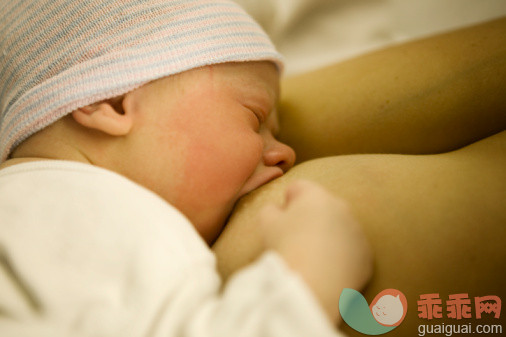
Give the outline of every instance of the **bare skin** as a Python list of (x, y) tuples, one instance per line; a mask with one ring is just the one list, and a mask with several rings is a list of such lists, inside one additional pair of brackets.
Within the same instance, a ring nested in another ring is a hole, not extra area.
[(504, 247), (506, 215), (504, 209), (506, 182), (504, 171), (506, 164), (506, 132), (459, 150), (445, 154), (417, 156), (395, 155), (360, 155), (340, 156), (314, 160), (297, 166), (283, 177), (265, 186), (243, 199), (237, 208), (226, 229), (214, 247), (222, 274), (227, 276), (256, 258), (263, 250), (255, 215), (266, 204), (280, 202), (283, 189), (293, 179), (310, 179), (323, 185), (350, 203), (352, 211), (364, 228), (372, 246), (376, 263), (372, 281), (364, 294), (369, 301), (380, 291), (387, 288), (399, 289), (405, 294), (411, 307), (402, 325), (390, 334), (402, 336), (416, 332), (416, 326), (424, 322), (417, 318), (416, 302), (420, 294), (439, 292), (443, 299), (451, 294), (466, 292), (471, 296), (498, 295), (504, 294), (505, 275), (499, 270), (506, 256)]
[[(418, 318), (417, 301), (422, 293), (439, 293), (444, 303), (450, 294), (468, 293), (472, 301), (475, 296), (496, 295), (506, 299), (504, 288), (506, 277), (502, 271), (506, 252), (504, 248), (506, 215), (505, 208), (506, 192), (506, 112), (506, 19), (496, 21), (373, 53), (320, 71), (286, 80), (281, 109), (281, 138), (295, 148), (300, 161), (326, 156), (332, 157), (311, 160), (296, 166), (283, 177), (259, 189), (241, 200), (223, 233), (214, 246), (222, 275), (226, 277), (258, 256), (264, 248), (257, 226), (257, 214), (265, 205), (281, 202), (284, 188), (292, 180), (302, 178), (312, 180), (325, 186), (333, 193), (349, 202), (353, 213), (362, 225), (371, 243), (375, 259), (375, 274), (364, 294), (369, 302), (380, 291), (387, 288), (397, 288), (405, 294), (410, 305), (405, 321), (388, 335), (395, 336), (415, 335), (419, 324), (457, 324), (463, 322), (449, 319), (428, 321)], [(497, 320), (471, 321), (477, 324), (498, 324)], [(342, 326), (351, 337), (360, 335), (347, 327)]]
[[(299, 274), (311, 291), (330, 320), (337, 324), (340, 320), (338, 306), (341, 289), (346, 288), (361, 289), (370, 278), (372, 273), (372, 265), (371, 250), (361, 227), (351, 213), (347, 203), (343, 200), (334, 196), (327, 190), (317, 184), (304, 180), (299, 180), (290, 183), (276, 205), (272, 204), (262, 209), (258, 217), (260, 239), (266, 249), (276, 251), (290, 268)], [(305, 249), (301, 250), (301, 244)], [(339, 267), (335, 268), (337, 263)]]
[(349, 60), (323, 69), (287, 79), (282, 84), (279, 139), (294, 147), (299, 162), (310, 159), (342, 154), (369, 153), (431, 154), (454, 150), (503, 130), (506, 124), (506, 18), (480, 25), (392, 47)]

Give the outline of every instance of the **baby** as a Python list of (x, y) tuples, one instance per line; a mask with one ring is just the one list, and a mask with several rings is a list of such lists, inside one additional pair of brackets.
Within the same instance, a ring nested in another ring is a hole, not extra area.
[(343, 287), (360, 289), (370, 276), (371, 264), (368, 245), (344, 203), (310, 182), (300, 181), (287, 188), (285, 205), (271, 205), (258, 214), (267, 252), (222, 286), (209, 245), (218, 237), (237, 199), (289, 170), (295, 162), (294, 150), (274, 138), (278, 130), (276, 110), (282, 61), (266, 34), (242, 9), (227, 0), (86, 0), (44, 0), (32, 1), (14, 0), (2, 2), (0, 14), (0, 156), (0, 281), (0, 336), (79, 336), (337, 336), (338, 296)]

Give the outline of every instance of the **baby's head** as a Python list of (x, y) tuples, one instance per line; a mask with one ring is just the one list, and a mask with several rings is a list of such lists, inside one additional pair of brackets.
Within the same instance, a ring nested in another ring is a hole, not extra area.
[(0, 20), (0, 109), (0, 140), (1, 162), (10, 157), (17, 158), (64, 159), (88, 162), (120, 173), (156, 192), (188, 216), (202, 236), (209, 242), (215, 238), (237, 199), (246, 193), (281, 175), (294, 164), (294, 153), (289, 147), (274, 139), (278, 127), (275, 107), (278, 94), (280, 57), (263, 31), (245, 12), (228, 0), (86, 0), (47, 0), (27, 1), (13, 0), (2, 5)]

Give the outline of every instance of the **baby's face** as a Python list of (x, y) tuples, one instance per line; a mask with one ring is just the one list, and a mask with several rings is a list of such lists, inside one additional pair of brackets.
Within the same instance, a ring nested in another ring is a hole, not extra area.
[(280, 176), (294, 165), (295, 152), (288, 146), (277, 141), (274, 136), (279, 128), (275, 108), (279, 92), (279, 76), (275, 66), (267, 61), (216, 65), (193, 70), (153, 82), (136, 90), (139, 115), (142, 119), (137, 126), (138, 141), (134, 144), (137, 148), (138, 169), (129, 169), (128, 176), (159, 194), (185, 214), (208, 243), (212, 242), (221, 230), (236, 201), (243, 195)]

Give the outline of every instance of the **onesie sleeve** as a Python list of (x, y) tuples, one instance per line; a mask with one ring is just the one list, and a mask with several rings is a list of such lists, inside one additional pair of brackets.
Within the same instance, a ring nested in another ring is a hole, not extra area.
[[(233, 275), (220, 293), (220, 281), (215, 270), (208, 268), (205, 275), (202, 268), (196, 268), (187, 274), (187, 280), (171, 303), (172, 309), (166, 308), (165, 321), (160, 323), (156, 336), (162, 336), (221, 337), (226, 336), (261, 337), (287, 337), (308, 336), (337, 337), (342, 336), (327, 318), (306, 285), (297, 274), (287, 267), (283, 259), (276, 252), (266, 252), (256, 262)], [(174, 312), (177, 312), (179, 322), (174, 322)]]

